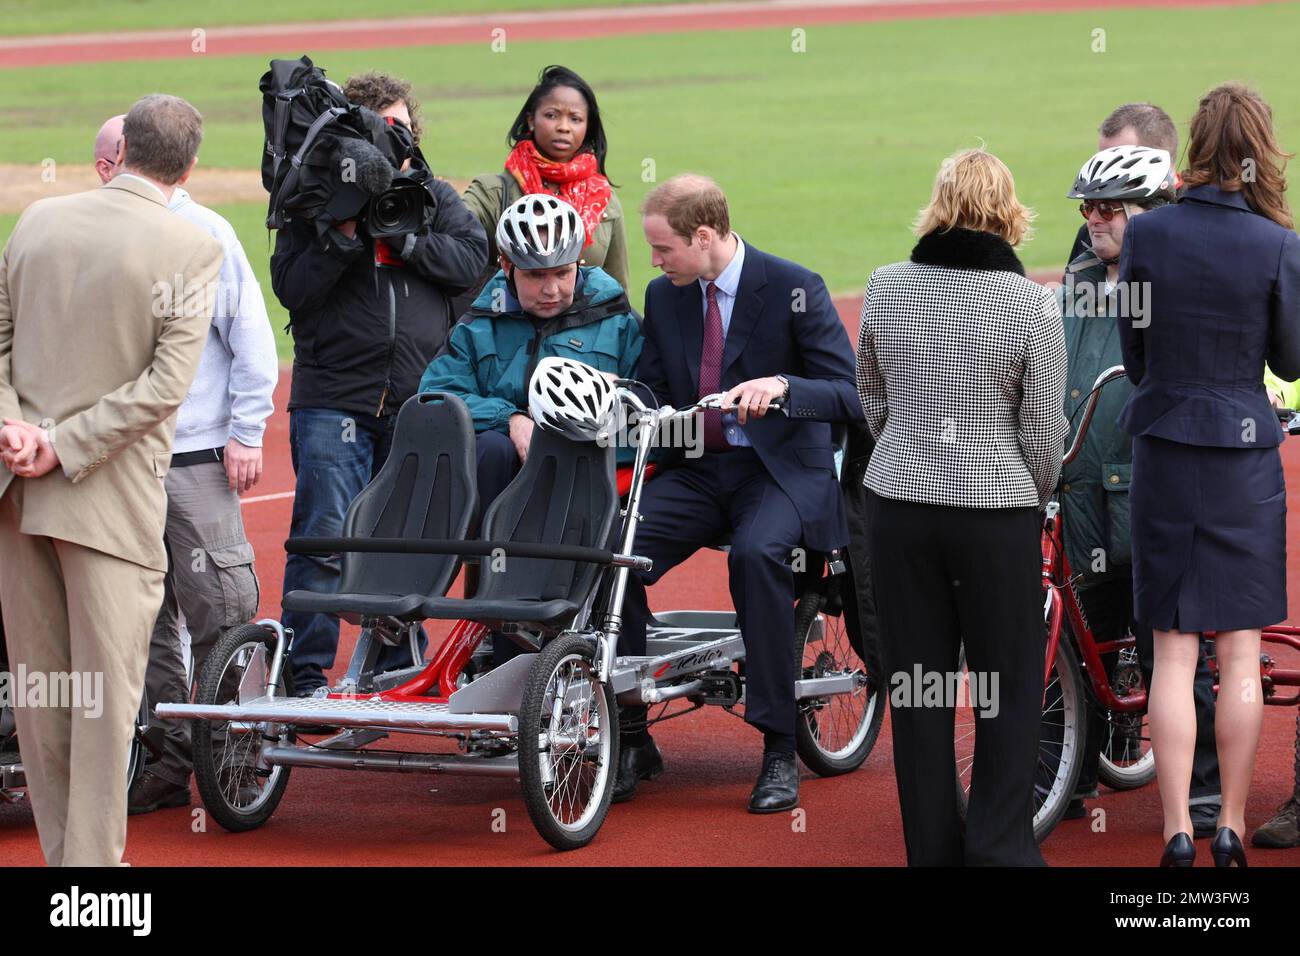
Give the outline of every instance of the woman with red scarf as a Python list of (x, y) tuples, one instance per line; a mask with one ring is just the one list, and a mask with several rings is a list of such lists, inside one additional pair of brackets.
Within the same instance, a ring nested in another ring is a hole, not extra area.
[[(495, 273), (499, 265), (494, 239), (497, 221), (508, 204), (528, 193), (552, 193), (574, 206), (581, 215), (586, 233), (586, 245), (581, 264), (601, 267), (626, 290), (629, 276), (622, 207), (605, 174), (606, 139), (594, 92), (580, 76), (563, 66), (547, 66), (515, 120), (506, 141), (513, 147), (501, 172), (481, 175), (470, 184), (463, 198), (470, 211), (477, 216), (489, 238), (488, 270), (479, 288)], [(470, 302), (479, 290), (473, 289), (469, 296)]]

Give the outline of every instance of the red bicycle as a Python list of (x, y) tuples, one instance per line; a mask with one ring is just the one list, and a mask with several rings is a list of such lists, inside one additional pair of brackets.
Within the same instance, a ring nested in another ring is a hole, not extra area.
[[(1057, 500), (1050, 501), (1044, 513), (1042, 539), (1043, 618), (1046, 635), (1045, 684), (1035, 796), (1034, 833), (1041, 843), (1062, 819), (1075, 789), (1082, 764), (1091, 707), (1104, 712), (1106, 728), (1101, 744), (1098, 779), (1113, 790), (1135, 789), (1151, 781), (1156, 773), (1147, 724), (1147, 693), (1131, 630), (1116, 640), (1098, 640), (1084, 614), (1064, 547), (1063, 519)], [(954, 751), (959, 810), (965, 816), (974, 759), (975, 712), (967, 703), (956, 710), (954, 732)], [(1300, 703), (1300, 668), (1283, 667), (1269, 654), (1261, 654), (1261, 680), (1265, 704), (1283, 706)], [(1071, 463), (1081, 450), (1102, 388), (1125, 375), (1122, 365), (1105, 369), (1094, 382), (1072, 442), (1063, 459), (1063, 466)], [(1262, 642), (1300, 652), (1300, 627), (1278, 625), (1263, 629)], [(1278, 411), (1290, 434), (1300, 434), (1300, 415), (1288, 409)], [(1218, 693), (1217, 669), (1211, 635), (1207, 635), (1207, 653)], [(965, 671), (964, 649), (958, 666)], [(1295, 693), (1283, 693), (1284, 688), (1296, 688)]]

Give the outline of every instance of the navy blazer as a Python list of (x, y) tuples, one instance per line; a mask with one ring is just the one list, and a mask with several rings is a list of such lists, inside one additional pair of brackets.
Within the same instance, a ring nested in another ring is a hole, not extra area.
[[(1125, 367), (1136, 388), (1121, 414), (1120, 423), (1131, 435), (1151, 435), (1193, 445), (1250, 448), (1276, 447), (1284, 437), (1263, 385), (1265, 361), (1277, 376), (1289, 381), (1300, 377), (1300, 236), (1252, 210), (1243, 194), (1208, 185), (1188, 188), (1179, 202), (1135, 216), (1125, 229), (1118, 283), (1148, 283), (1144, 317), (1121, 315), (1118, 321)], [(1129, 285), (1131, 313), (1135, 286)]]
[[(789, 416), (773, 413), (747, 422), (743, 429), (768, 472), (789, 497), (800, 515), (805, 545), (824, 552), (847, 544), (848, 533), (841, 493), (835, 477), (830, 423), (863, 419), (854, 379), (854, 357), (851, 344), (820, 276), (795, 263), (767, 254), (748, 242), (720, 368), (723, 391), (750, 379), (783, 374), (790, 383)], [(697, 400), (703, 333), (704, 298), (697, 280), (679, 288), (663, 275), (647, 285), (643, 331), (645, 337), (637, 377), (654, 392), (657, 403), (683, 407)], [(663, 460), (669, 465), (680, 452)]]

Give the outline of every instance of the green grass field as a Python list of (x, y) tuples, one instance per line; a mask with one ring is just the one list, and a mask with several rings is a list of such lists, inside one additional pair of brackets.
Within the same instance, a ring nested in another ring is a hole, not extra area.
[[(440, 173), (458, 179), (501, 167), (506, 130), (541, 66), (560, 61), (583, 73), (599, 93), (611, 140), (609, 169), (629, 214), (634, 303), (653, 274), (633, 211), (651, 184), (642, 175), (651, 162), (658, 181), (686, 169), (710, 173), (728, 190), (737, 231), (758, 246), (815, 267), (835, 292), (859, 292), (871, 268), (906, 257), (911, 246), (910, 221), (927, 199), (938, 162), (956, 149), (986, 142), (1014, 171), (1022, 200), (1038, 210), (1037, 236), (1020, 251), (1029, 268), (1060, 267), (1080, 221), (1075, 204), (1063, 198), (1081, 164), (1096, 148), (1096, 127), (1109, 110), (1123, 102), (1148, 99), (1169, 109), (1183, 131), (1201, 92), (1226, 79), (1249, 80), (1271, 101), (1284, 147), (1300, 146), (1300, 71), (1294, 57), (1294, 38), (1300, 35), (1300, 3), (1172, 12), (1125, 10), (829, 26), (809, 29), (806, 53), (793, 53), (788, 30), (638, 36), (566, 43), (513, 43), (503, 55), (482, 46), (325, 53), (315, 57), (338, 80), (357, 70), (380, 67), (413, 79), (426, 112), (426, 153)], [(162, 89), (191, 98), (207, 119), (202, 164), (251, 168), (259, 162), (262, 139), (257, 83), (265, 57), (196, 58), (0, 72), (0, 163), (87, 162), (97, 125), (141, 94)], [(267, 242), (262, 205), (221, 207), (239, 231), (251, 258), (266, 277)], [(1105, 28), (1107, 52), (1091, 52), (1093, 29)], [(277, 333), (285, 318), (265, 283)], [(7, 235), (14, 217), (0, 217), (0, 234)]]
[(488, 0), (389, 0), (367, 8), (351, 0), (314, 0), (309, 4), (279, 0), (223, 0), (214, 4), (180, 3), (168, 0), (0, 0), (0, 19), (6, 36), (118, 30), (211, 27), (235, 25), (349, 19), (545, 10), (575, 7), (608, 7), (638, 4), (697, 2), (701, 0)]

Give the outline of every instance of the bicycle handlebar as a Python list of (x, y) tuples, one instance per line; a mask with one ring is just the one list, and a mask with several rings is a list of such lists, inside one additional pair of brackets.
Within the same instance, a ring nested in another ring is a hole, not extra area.
[[(1097, 377), (1082, 408), (1083, 416), (1075, 433), (1074, 439), (1063, 457), (1062, 468), (1070, 463), (1080, 452), (1099, 399), (1101, 390), (1105, 385), (1126, 375), (1123, 365), (1116, 365), (1103, 370)], [(1080, 413), (1077, 408), (1075, 414)]]
[[(698, 412), (708, 410), (735, 411), (734, 405), (724, 409), (721, 404), (726, 392), (713, 393), (702, 397), (692, 404), (678, 408), (668, 405), (653, 408), (646, 405), (637, 394), (628, 387), (636, 382), (620, 378), (616, 382), (616, 395), (636, 412), (654, 418), (657, 424), (671, 420), (691, 417)], [(784, 400), (779, 397), (769, 402), (768, 409), (788, 416), (789, 412)]]

